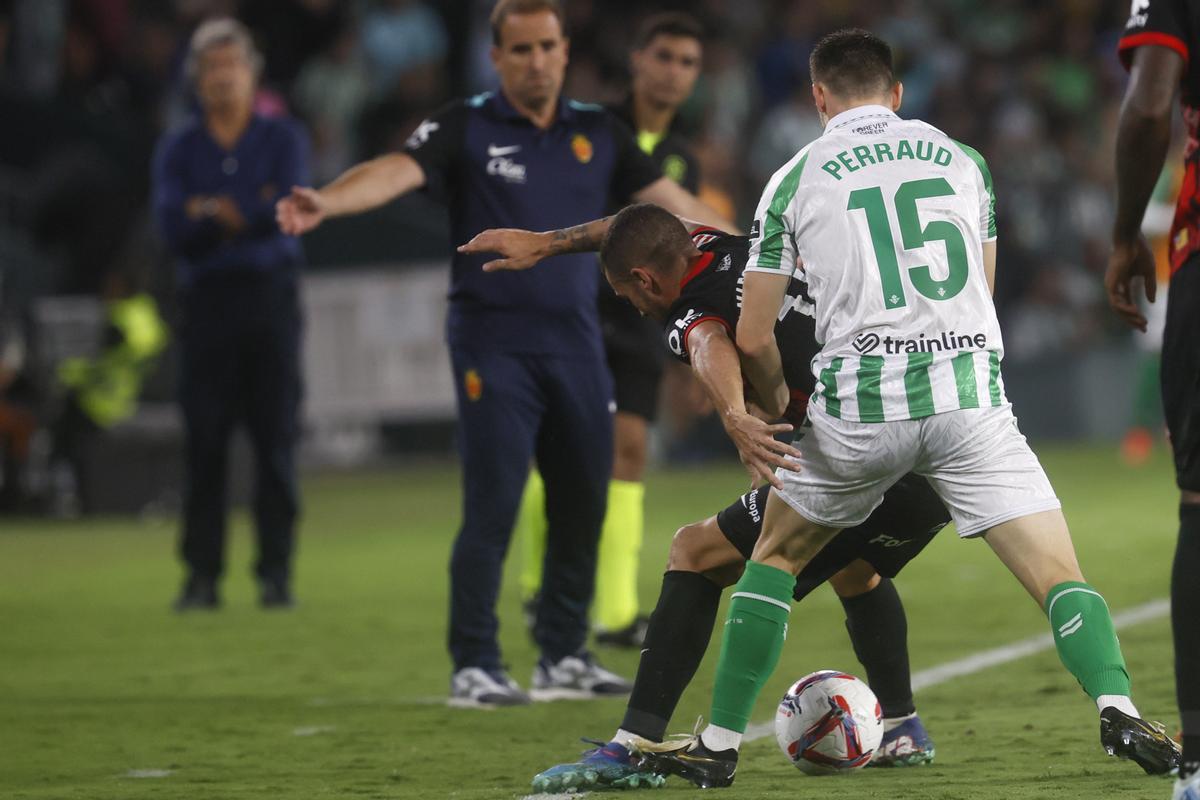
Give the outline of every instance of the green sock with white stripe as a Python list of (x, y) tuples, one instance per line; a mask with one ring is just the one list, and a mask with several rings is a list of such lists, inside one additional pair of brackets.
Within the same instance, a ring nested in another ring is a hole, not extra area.
[(1104, 695), (1131, 696), (1131, 683), (1107, 605), (1102, 596), (1086, 583), (1064, 582), (1053, 587), (1047, 595), (1046, 608), (1058, 654), (1065, 667), (1072, 673), (1086, 693), (1094, 700)]
[(734, 589), (725, 626), (716, 675), (711, 716), (711, 724), (739, 733), (745, 732), (759, 692), (777, 665), (786, 635), (795, 579), (791, 573), (763, 564), (748, 560), (743, 576)]

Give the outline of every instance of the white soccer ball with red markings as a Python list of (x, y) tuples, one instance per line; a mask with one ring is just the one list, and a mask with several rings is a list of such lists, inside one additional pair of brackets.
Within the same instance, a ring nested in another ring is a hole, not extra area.
[(875, 695), (865, 683), (851, 675), (833, 670), (822, 670), (803, 677), (789, 688), (778, 706), (775, 721), (776, 738), (781, 749), (798, 769), (810, 775), (821, 775), (849, 773), (865, 766), (881, 743), (884, 731), (881, 707)]

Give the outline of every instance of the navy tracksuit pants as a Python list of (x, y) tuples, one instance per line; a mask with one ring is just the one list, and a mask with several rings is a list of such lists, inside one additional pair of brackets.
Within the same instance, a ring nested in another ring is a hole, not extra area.
[(542, 588), (534, 634), (543, 656), (555, 661), (583, 649), (588, 631), (588, 610), (593, 594), (597, 548), (605, 511), (612, 456), (612, 381), (604, 361), (599, 356), (550, 356), (451, 346), (459, 415), (459, 444), (463, 473), (463, 522), (452, 550), (449, 646), (456, 669), (472, 666), (494, 669), (501, 666), (495, 609), (504, 559), (531, 460), (535, 460), (545, 485), (548, 531)]
[(257, 576), (264, 580), (285, 581), (289, 578), (298, 505), (294, 452), (298, 436), (298, 418), (302, 389), (300, 357), (301, 353), (302, 319), (296, 280), (257, 275), (207, 277), (182, 295), (180, 398), (186, 427), (186, 478), (181, 555), (193, 574), (216, 579), (224, 569), (227, 507), (226, 484), (230, 440), (235, 425), (245, 424), (255, 456), (254, 516), (258, 540)]

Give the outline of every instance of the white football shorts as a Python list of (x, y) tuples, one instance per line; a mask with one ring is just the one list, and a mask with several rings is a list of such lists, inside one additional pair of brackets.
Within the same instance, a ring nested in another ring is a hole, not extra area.
[(815, 405), (809, 405), (808, 418), (795, 445), (801, 452), (799, 472), (777, 471), (785, 486), (778, 495), (804, 518), (829, 527), (848, 528), (862, 524), (881, 501), (886, 490), (909, 471), (927, 477), (953, 517), (960, 537), (976, 536), (1005, 521), (1062, 507), (1047, 477), (1018, 427), (1010, 406), (957, 410), (917, 419), (875, 423), (852, 422), (832, 417)]

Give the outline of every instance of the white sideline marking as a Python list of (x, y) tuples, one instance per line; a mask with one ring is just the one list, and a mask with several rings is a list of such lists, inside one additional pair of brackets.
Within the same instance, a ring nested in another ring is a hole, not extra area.
[[(1052, 634), (1044, 633), (992, 649), (983, 651), (912, 674), (912, 689), (917, 691), (1026, 657), (1055, 648)], [(1164, 598), (1142, 604), (1112, 615), (1114, 626), (1120, 628), (1135, 625), (1169, 615), (1170, 601)], [(744, 739), (751, 741), (774, 735), (774, 720), (748, 726)]]
[(173, 770), (165, 769), (133, 769), (125, 773), (125, 777), (134, 778), (162, 778), (167, 777), (173, 774)]
[(292, 735), (299, 737), (309, 737), (322, 734), (334, 732), (337, 728), (328, 724), (323, 726), (314, 726), (300, 727), (293, 730)]

